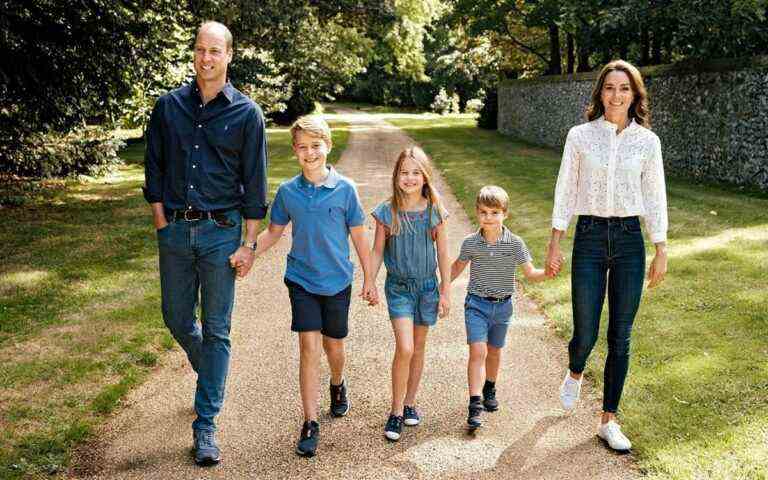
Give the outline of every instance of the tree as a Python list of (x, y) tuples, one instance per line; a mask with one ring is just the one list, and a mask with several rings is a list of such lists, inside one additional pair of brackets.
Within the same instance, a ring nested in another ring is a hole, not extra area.
[[(132, 94), (134, 83), (150, 74), (166, 69), (164, 54), (175, 40), (167, 38), (167, 31), (182, 23), (186, 17), (178, 15), (177, 5), (169, 0), (157, 0), (149, 6), (134, 2), (107, 0), (76, 2), (7, 0), (3, 3), (0, 42), (5, 57), (0, 69), (0, 153), (5, 160), (0, 167), (6, 171), (33, 175), (70, 173), (69, 166), (88, 164), (86, 158), (74, 159), (66, 157), (68, 150), (59, 148), (50, 142), (65, 141), (64, 136), (74, 131), (83, 131), (84, 124), (108, 124), (120, 117), (126, 99)], [(95, 143), (86, 143), (75, 155), (88, 156), (88, 144), (98, 151), (103, 136), (89, 129), (89, 136)]]
[[(322, 1), (316, 0), (267, 0), (256, 2), (248, 0), (224, 1), (214, 0), (192, 0), (189, 8), (196, 18), (216, 18), (229, 26), (233, 33), (238, 50), (247, 53), (244, 57), (236, 55), (232, 66), (234, 77), (245, 89), (255, 94), (262, 86), (271, 84), (273, 79), (280, 78), (282, 99), (274, 104), (277, 108), (285, 106), (284, 112), (272, 111), (272, 117), (284, 124), (314, 108), (314, 102), (337, 93), (358, 73), (362, 71), (371, 59), (373, 45), (370, 35), (392, 25), (395, 5), (389, 1), (359, 0)], [(239, 67), (242, 61), (254, 63), (254, 59), (260, 59), (261, 65), (267, 66), (267, 73), (256, 78), (254, 69)], [(267, 92), (273, 95), (278, 90), (272, 89)], [(249, 77), (243, 77), (245, 72), (250, 72)]]
[(496, 38), (525, 54), (536, 58), (544, 66), (544, 72), (548, 74), (561, 73), (560, 27), (559, 27), (561, 8), (559, 0), (518, 0), (514, 1), (496, 0), (452, 0), (454, 24), (465, 24), (471, 35), (488, 35), (492, 38)]

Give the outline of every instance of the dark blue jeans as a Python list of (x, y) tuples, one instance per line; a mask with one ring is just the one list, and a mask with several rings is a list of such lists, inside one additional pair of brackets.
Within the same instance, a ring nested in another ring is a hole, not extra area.
[[(162, 300), (162, 311), (165, 324), (185, 352), (193, 368), (198, 375), (195, 399), (196, 418), (192, 428), (200, 430), (215, 430), (214, 418), (220, 411), (224, 397), (225, 383), (229, 367), (231, 314), (234, 300), (235, 270), (229, 265), (229, 256), (237, 250), (240, 242), (242, 220), (238, 211), (234, 210), (226, 214), (228, 221), (219, 223), (211, 219), (189, 222), (181, 220), (172, 223), (157, 232), (158, 241)], [(199, 299), (201, 319), (200, 326), (195, 318)]]
[(569, 369), (575, 373), (581, 373), (597, 339), (601, 314), (607, 289), (609, 314), (608, 319), (608, 353), (604, 373), (604, 387), (603, 412), (616, 412), (620, 400), (628, 369), (631, 331), (640, 302), (644, 280), (645, 262), (645, 247), (638, 217), (610, 218), (580, 216), (577, 224), (573, 250), (572, 283), (572, 300), (574, 327), (573, 336), (569, 344)]

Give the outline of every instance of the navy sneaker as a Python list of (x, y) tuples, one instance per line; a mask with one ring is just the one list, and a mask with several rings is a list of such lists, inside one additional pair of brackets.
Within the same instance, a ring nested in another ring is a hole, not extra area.
[(404, 424), (407, 426), (415, 426), (420, 424), (420, 416), (414, 406), (404, 406), (404, 411), (403, 415), (404, 419)]
[(402, 433), (403, 423), (403, 417), (390, 414), (390, 415), (386, 424), (384, 433), (386, 438), (391, 441), (396, 441), (400, 439)]
[(344, 417), (348, 412), (351, 405), (347, 396), (347, 389), (345, 380), (343, 380), (341, 384), (337, 386), (330, 383), (330, 391), (331, 401), (330, 412), (333, 417)]
[(220, 450), (216, 442), (214, 431), (210, 430), (193, 430), (193, 449), (196, 464), (200, 466), (210, 466), (218, 464), (220, 461)]
[(305, 457), (313, 457), (316, 453), (319, 437), (319, 424), (315, 421), (308, 421), (303, 424), (300, 436), (295, 450), (298, 455)]
[(483, 388), (483, 404), (486, 411), (491, 412), (496, 412), (499, 408), (499, 403), (496, 397), (496, 391), (495, 387), (491, 388)]
[(467, 424), (470, 430), (474, 430), (482, 426), (482, 412), (484, 411), (484, 407), (480, 401), (476, 401), (470, 403), (468, 407), (468, 411)]

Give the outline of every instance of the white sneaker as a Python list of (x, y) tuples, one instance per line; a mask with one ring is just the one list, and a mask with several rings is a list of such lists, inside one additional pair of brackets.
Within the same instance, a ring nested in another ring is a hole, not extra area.
[(571, 377), (570, 372), (566, 372), (566, 375), (560, 388), (560, 396), (562, 407), (566, 410), (573, 410), (576, 406), (578, 402), (580, 394), (582, 379), (577, 380)]
[(631, 448), (631, 443), (627, 437), (622, 433), (619, 425), (614, 421), (613, 420), (601, 425), (598, 431), (598, 437), (605, 441), (611, 449), (621, 452), (628, 452)]

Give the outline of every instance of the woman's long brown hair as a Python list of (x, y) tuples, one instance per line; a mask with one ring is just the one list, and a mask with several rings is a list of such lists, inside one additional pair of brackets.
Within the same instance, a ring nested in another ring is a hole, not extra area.
[(601, 71), (594, 86), (589, 104), (585, 112), (585, 115), (588, 121), (594, 120), (605, 114), (604, 106), (601, 99), (601, 95), (605, 80), (608, 74), (614, 71), (621, 71), (627, 74), (634, 96), (632, 104), (629, 109), (628, 113), (629, 119), (634, 119), (636, 123), (650, 129), (650, 110), (647, 91), (641, 74), (637, 68), (628, 62), (621, 60), (615, 60), (605, 65)]

